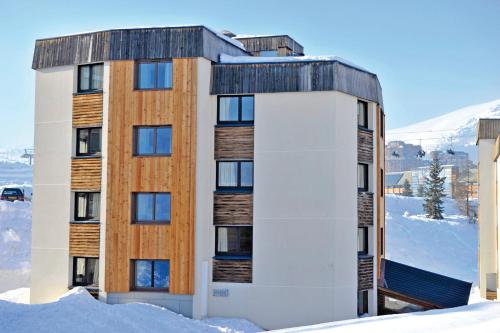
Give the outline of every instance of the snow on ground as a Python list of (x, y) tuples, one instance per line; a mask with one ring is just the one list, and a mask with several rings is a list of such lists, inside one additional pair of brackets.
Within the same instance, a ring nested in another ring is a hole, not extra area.
[(18, 201), (12, 202), (4, 201), (0, 201), (0, 292), (23, 287), (29, 287), (30, 282), (31, 262), (31, 203), (26, 201), (24, 202)]
[(1, 293), (0, 294), (0, 300), (2, 300), (17, 303), (30, 304), (30, 288), (17, 288), (19, 289), (14, 289)]
[(217, 318), (205, 321), (192, 320), (160, 307), (148, 304), (138, 303), (111, 305), (95, 300), (84, 288), (78, 287), (65, 294), (57, 302), (35, 305), (19, 304), (0, 300), (0, 331), (12, 333), (29, 332), (49, 332), (53, 333), (62, 332), (84, 333), (91, 332), (122, 333), (139, 333), (143, 332), (174, 333), (192, 332), (209, 333), (249, 333), (260, 332), (261, 329), (245, 320), (237, 319), (223, 319)]

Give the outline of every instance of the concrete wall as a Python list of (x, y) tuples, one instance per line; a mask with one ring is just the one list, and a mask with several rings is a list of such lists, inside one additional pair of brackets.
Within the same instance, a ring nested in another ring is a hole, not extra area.
[(110, 304), (124, 304), (137, 302), (153, 304), (159, 306), (166, 308), (177, 313), (179, 313), (187, 317), (192, 317), (193, 313), (193, 297), (190, 295), (176, 295), (163, 292), (154, 292), (146, 291), (142, 292), (138, 291), (133, 292), (119, 293), (107, 293), (106, 298), (106, 302)]
[[(215, 232), (211, 220), (213, 206), (207, 197), (211, 197), (215, 186), (215, 162), (213, 158), (213, 125), (216, 119), (216, 97), (206, 98), (212, 107), (209, 116), (200, 109), (199, 135), (206, 135), (198, 146), (197, 183), (197, 265), (196, 294), (201, 293), (203, 288), (208, 289), (207, 315), (212, 316), (230, 316), (247, 318), (267, 329), (271, 329), (353, 318), (357, 315), (357, 98), (338, 92), (314, 92), (304, 93), (255, 94), (254, 226), (253, 233), (253, 284), (211, 283), (211, 258), (214, 254)], [(195, 317), (204, 315), (202, 297), (195, 295)], [(229, 297), (213, 297), (213, 289), (228, 289)], [(207, 287), (203, 285), (203, 261), (208, 263)]]
[(32, 261), (31, 284), (31, 303), (37, 303), (53, 301), (66, 291), (70, 282), (69, 261), (69, 248), (70, 194), (72, 139), (72, 96), (74, 84), (74, 66), (65, 66), (36, 71), (35, 120), (35, 143), (36, 163), (34, 164), (33, 185)]
[(485, 298), (486, 294), (487, 278), (488, 274), (497, 274), (497, 231), (496, 212), (497, 208), (496, 203), (496, 167), (493, 161), (493, 153), (495, 140), (481, 139), (478, 144), (479, 178), (479, 198), (480, 202), (478, 211), (479, 217), (479, 283), (481, 296)]

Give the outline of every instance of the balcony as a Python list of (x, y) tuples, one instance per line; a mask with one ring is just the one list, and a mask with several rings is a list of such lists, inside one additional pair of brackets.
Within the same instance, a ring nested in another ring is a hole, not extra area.
[(373, 193), (369, 192), (358, 192), (358, 226), (362, 227), (363, 226), (372, 226), (374, 218), (373, 217), (374, 214)]
[(358, 127), (358, 162), (369, 163), (373, 163), (373, 131), (371, 130)]
[(358, 290), (363, 290), (372, 289), (373, 287), (374, 266), (373, 261), (373, 256), (367, 255), (358, 254)]
[(220, 282), (243, 283), (252, 283), (252, 259), (241, 259), (223, 260), (219, 260), (213, 259), (213, 282)]

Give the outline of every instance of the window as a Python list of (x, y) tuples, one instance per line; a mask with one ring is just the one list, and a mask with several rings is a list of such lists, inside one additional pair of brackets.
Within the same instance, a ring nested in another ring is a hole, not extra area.
[(368, 165), (359, 163), (358, 166), (358, 191), (368, 191)]
[(159, 289), (168, 290), (169, 286), (170, 269), (170, 265), (169, 260), (135, 260), (132, 266), (134, 270), (133, 274), (134, 276), (134, 289)]
[(133, 197), (133, 223), (169, 223), (171, 216), (171, 197), (170, 193), (135, 193)]
[(76, 156), (88, 156), (95, 155), (101, 152), (101, 128), (82, 128), (77, 130), (77, 141)]
[(368, 228), (366, 227), (358, 227), (358, 254), (367, 254), (368, 252)]
[(134, 150), (134, 154), (140, 156), (142, 155), (149, 156), (155, 155), (160, 156), (167, 156), (171, 154), (172, 150), (172, 128), (169, 126), (158, 126), (154, 127), (134, 127), (134, 134), (135, 139)]
[(358, 100), (357, 106), (358, 112), (358, 125), (359, 127), (368, 128), (368, 106), (367, 102), (361, 101)]
[(380, 189), (380, 196), (383, 197), (384, 195), (384, 170), (382, 169), (380, 169), (380, 184), (381, 182)]
[(216, 248), (215, 250), (216, 256), (252, 256), (252, 226), (221, 226), (216, 228)]
[(75, 221), (82, 221), (99, 220), (100, 214), (100, 193), (96, 192), (75, 192)]
[(218, 101), (218, 124), (252, 124), (254, 120), (254, 96), (219, 96)]
[(253, 189), (253, 161), (217, 161), (217, 189)]
[(384, 136), (385, 128), (385, 117), (384, 113), (382, 109), (380, 109), (380, 135), (383, 139)]
[(97, 64), (83, 65), (78, 67), (78, 92), (84, 93), (87, 92), (91, 92), (102, 91), (103, 79), (103, 63)]
[(276, 50), (263, 50), (259, 52), (259, 56), (264, 57), (278, 57), (278, 51)]
[(384, 232), (384, 228), (380, 228), (380, 255), (383, 256), (384, 254), (384, 238), (385, 234)]
[(366, 290), (362, 290), (364, 291), (358, 291), (358, 316), (369, 313), (368, 312), (368, 291)]
[(172, 88), (172, 62), (163, 60), (161, 61), (156, 61), (138, 62), (136, 68), (137, 79), (136, 80), (136, 88), (141, 90), (154, 89), (165, 89)]
[(98, 258), (80, 257), (73, 257), (73, 280), (72, 282), (73, 286), (98, 286), (99, 260)]

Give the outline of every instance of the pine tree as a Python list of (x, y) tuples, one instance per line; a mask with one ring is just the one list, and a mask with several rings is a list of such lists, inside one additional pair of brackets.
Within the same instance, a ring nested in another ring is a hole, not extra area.
[(409, 179), (405, 179), (403, 187), (403, 190), (402, 195), (404, 196), (411, 197), (413, 196), (413, 192), (410, 184), (408, 180)]
[(442, 168), (438, 158), (434, 158), (430, 166), (429, 175), (425, 179), (424, 196), (424, 200), (423, 207), (427, 217), (434, 219), (443, 219), (442, 215), (444, 211), (442, 198), (445, 196), (444, 191), (444, 184), (446, 177), (440, 177), (440, 175)]
[(424, 188), (422, 184), (419, 184), (417, 188), (417, 196), (419, 197), (423, 197), (424, 195)]

